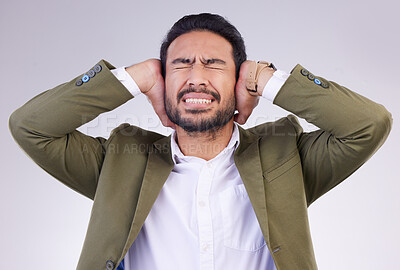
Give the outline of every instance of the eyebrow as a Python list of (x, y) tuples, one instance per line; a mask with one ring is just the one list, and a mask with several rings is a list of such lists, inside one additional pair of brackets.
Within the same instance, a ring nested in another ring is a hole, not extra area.
[[(225, 61), (217, 58), (213, 58), (209, 59), (201, 59), (200, 61), (204, 64), (212, 64), (216, 63), (225, 65), (226, 63)], [(196, 59), (178, 58), (174, 60), (173, 59), (172, 64), (177, 64), (181, 63), (186, 64), (193, 64), (195, 60)]]

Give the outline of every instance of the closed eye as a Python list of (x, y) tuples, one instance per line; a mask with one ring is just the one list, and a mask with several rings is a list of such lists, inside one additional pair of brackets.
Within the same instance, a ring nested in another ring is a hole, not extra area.
[(179, 67), (174, 67), (175, 70), (180, 70), (184, 69), (191, 68), (191, 66), (181, 66)]
[(219, 70), (221, 70), (224, 69), (216, 66), (207, 66), (206, 64), (205, 68)]
[(225, 70), (221, 68), (211, 67), (206, 67), (204, 68), (210, 72), (221, 72)]
[(211, 59), (201, 59), (201, 61), (204, 65), (205, 67), (210, 69), (221, 70), (222, 70), (224, 66), (225, 68), (226, 62), (220, 59), (213, 58)]
[[(204, 65), (204, 68), (214, 70), (223, 70), (223, 68), (213, 65), (214, 66)], [(174, 67), (175, 70), (181, 70), (188, 69), (192, 68), (191, 64), (190, 66), (184, 66)]]

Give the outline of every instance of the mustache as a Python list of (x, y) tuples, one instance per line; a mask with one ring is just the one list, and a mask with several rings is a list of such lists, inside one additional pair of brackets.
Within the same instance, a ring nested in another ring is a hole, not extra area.
[(215, 100), (219, 103), (221, 98), (219, 94), (216, 92), (214, 92), (204, 87), (200, 88), (188, 87), (190, 88), (187, 88), (178, 93), (177, 99), (177, 103), (179, 103), (183, 96), (186, 94), (194, 92), (195, 93), (203, 93), (208, 94), (214, 97)]

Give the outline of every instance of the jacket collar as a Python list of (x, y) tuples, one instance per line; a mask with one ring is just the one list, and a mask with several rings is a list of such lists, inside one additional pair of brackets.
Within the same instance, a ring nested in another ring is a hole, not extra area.
[(171, 157), (170, 136), (159, 139), (153, 143), (149, 152), (147, 163), (145, 171), (133, 221), (129, 233), (127, 241), (126, 241), (123, 254), (126, 254), (133, 242), (136, 238), (146, 219), (165, 182), (173, 169), (174, 164)]
[[(235, 123), (234, 122), (233, 130), (232, 134), (227, 146), (215, 157), (209, 161), (211, 161), (219, 158), (223, 158), (229, 151), (230, 154), (234, 152), (237, 148), (240, 142), (239, 128), (237, 124)], [(198, 158), (190, 156), (185, 156), (181, 151), (176, 141), (176, 131), (173, 131), (170, 138), (171, 138), (170, 142), (172, 159), (174, 163), (175, 164), (179, 163), (183, 161), (189, 161), (194, 158), (194, 159), (198, 159)]]
[(239, 127), (240, 139), (240, 143), (234, 154), (234, 161), (245, 187), (259, 223), (266, 242), (267, 244), (269, 241), (269, 231), (267, 219), (267, 214), (264, 182), (259, 149), (259, 136), (249, 131)]
[[(152, 149), (150, 149), (146, 168), (135, 213), (133, 223), (124, 250), (126, 252), (136, 238), (165, 182), (170, 174), (174, 166), (174, 161), (172, 160), (171, 147), (171, 136), (161, 138), (153, 143)], [(261, 227), (266, 242), (268, 243), (269, 240), (265, 192), (258, 142), (260, 137), (240, 127), (239, 128), (240, 143), (234, 154), (234, 160), (249, 197), (257, 218)]]

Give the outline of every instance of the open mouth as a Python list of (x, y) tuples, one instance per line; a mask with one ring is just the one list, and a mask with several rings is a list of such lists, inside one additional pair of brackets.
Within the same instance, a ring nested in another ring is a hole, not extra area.
[(220, 102), (220, 97), (218, 93), (209, 90), (204, 88), (198, 89), (189, 88), (184, 90), (183, 90), (178, 94), (177, 99), (178, 105), (181, 101), (183, 104), (183, 106), (191, 108), (205, 108), (212, 105), (215, 101)]
[(188, 99), (184, 99), (185, 104), (186, 103), (195, 104), (208, 104), (212, 103), (213, 100), (212, 99), (200, 98), (186, 98)]
[(214, 99), (210, 97), (185, 97), (181, 100), (184, 102), (182, 102), (184, 107), (189, 110), (201, 110), (210, 109), (213, 105)]
[(183, 106), (187, 108), (188, 109), (205, 109), (210, 107), (216, 99), (211, 94), (200, 92), (192, 92), (184, 94), (181, 100), (183, 104)]

